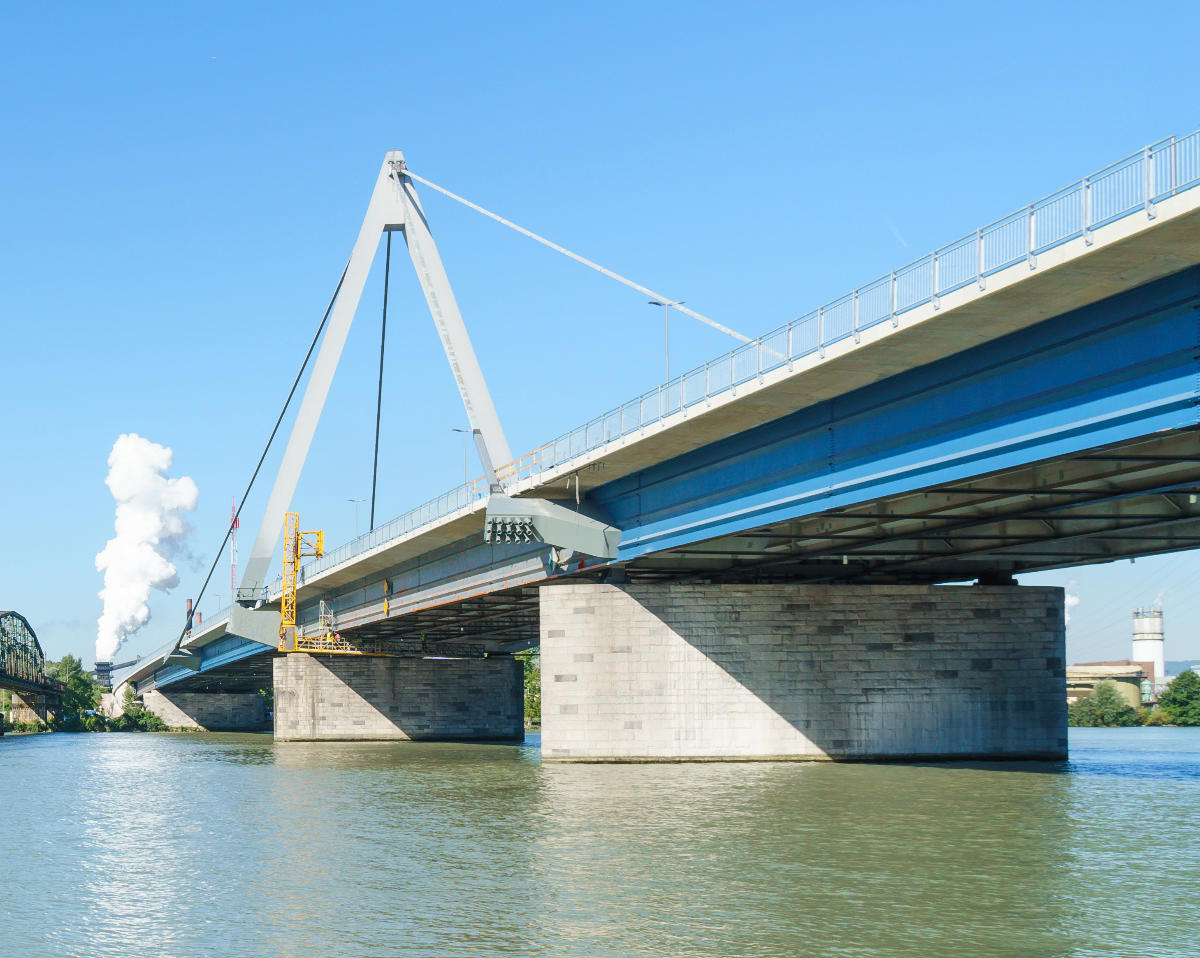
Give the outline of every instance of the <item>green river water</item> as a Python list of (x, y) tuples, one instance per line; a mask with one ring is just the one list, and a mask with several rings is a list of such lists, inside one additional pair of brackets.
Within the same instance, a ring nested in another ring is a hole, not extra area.
[(883, 765), (783, 763), (631, 765), (542, 765), (535, 736), (523, 747), (444, 744), (275, 744), (268, 735), (62, 734), (0, 738), (0, 955), (675, 956), (811, 955), (834, 956), (1198, 956), (1200, 947), (1200, 729), (1071, 730), (1071, 762), (1056, 764)]

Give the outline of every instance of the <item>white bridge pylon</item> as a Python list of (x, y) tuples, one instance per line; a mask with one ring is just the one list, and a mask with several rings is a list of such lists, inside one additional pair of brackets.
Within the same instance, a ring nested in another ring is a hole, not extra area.
[(491, 490), (485, 536), (490, 540), (497, 529), (524, 530), (523, 542), (532, 537), (556, 546), (555, 562), (565, 562), (574, 551), (614, 559), (620, 530), (548, 501), (509, 499), (496, 476), (495, 466), (508, 464), (513, 458), (431, 232), (400, 150), (386, 153), (325, 331), (237, 593), (236, 601), (251, 604), (261, 601), (267, 572), (273, 555), (356, 311), (384, 232), (401, 231), (456, 382)]

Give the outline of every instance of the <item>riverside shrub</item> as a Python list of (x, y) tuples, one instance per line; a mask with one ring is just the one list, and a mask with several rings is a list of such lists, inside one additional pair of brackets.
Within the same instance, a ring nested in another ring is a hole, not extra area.
[(1071, 726), (1082, 727), (1127, 727), (1141, 724), (1137, 710), (1124, 702), (1114, 682), (1106, 680), (1097, 684), (1091, 696), (1077, 701), (1068, 706), (1068, 721)]

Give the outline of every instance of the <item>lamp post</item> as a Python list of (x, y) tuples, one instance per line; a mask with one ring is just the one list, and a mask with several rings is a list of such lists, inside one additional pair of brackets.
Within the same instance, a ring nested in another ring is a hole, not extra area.
[(472, 433), (472, 429), (456, 428), (452, 428), (452, 431), (462, 435), (463, 455), (463, 481), (465, 485), (468, 481), (468, 464), (467, 441), (467, 436)]
[(666, 383), (670, 381), (669, 348), (669, 307), (683, 305), (687, 301), (666, 301), (652, 300), (647, 303), (653, 306), (660, 306), (664, 308), (664, 334)]
[(355, 528), (355, 538), (357, 538), (359, 534), (359, 520), (358, 505), (366, 500), (359, 498), (348, 498), (347, 501), (354, 504)]

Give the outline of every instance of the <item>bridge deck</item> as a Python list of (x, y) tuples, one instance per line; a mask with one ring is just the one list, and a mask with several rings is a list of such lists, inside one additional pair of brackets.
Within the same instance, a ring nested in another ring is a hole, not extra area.
[[(536, 458), (516, 487), (518, 495), (562, 497), (564, 478), (576, 475), (585, 491), (674, 458), (732, 434), (744, 431), (912, 368), (922, 366), (1185, 269), (1200, 263), (1200, 190), (1191, 190), (1157, 204), (1155, 219), (1135, 214), (1091, 232), (1090, 241), (1080, 237), (1039, 255), (1035, 269), (1024, 261), (987, 276), (982, 290), (976, 282), (905, 313), (898, 324), (880, 323), (826, 347), (800, 356), (774, 353), (765, 338), (756, 347), (773, 368), (721, 393), (552, 466), (539, 468)], [(477, 531), (486, 502), (482, 495), (399, 535), (390, 535), (386, 526), (306, 565), (300, 597), (338, 588), (366, 575), (447, 545)]]
[[(1069, 191), (1006, 220), (632, 401), (509, 466), (518, 495), (561, 495), (567, 475), (609, 509), (623, 530), (621, 574), (672, 576), (726, 572), (764, 576), (848, 579), (859, 567), (914, 582), (1058, 566), (1192, 546), (1196, 448), (1193, 417), (1180, 411), (1195, 404), (1194, 387), (1169, 401), (1170, 376), (1158, 384), (1139, 429), (1175, 430), (1157, 438), (1130, 429), (1094, 427), (1086, 443), (1024, 444), (1014, 459), (959, 447), (957, 471), (922, 465), (929, 482), (858, 476), (853, 492), (839, 498), (822, 489), (816, 508), (797, 508), (795, 498), (775, 514), (752, 499), (780, 495), (762, 476), (747, 476), (735, 509), (726, 500), (706, 512), (704, 484), (715, 475), (690, 459), (706, 448), (745, 458), (746, 451), (721, 446), (738, 436), (769, 443), (771, 425), (816, 410), (834, 410), (841, 399), (987, 344), (1030, 336), (1028, 348), (1038, 349), (1052, 318), (1075, 314), (1200, 263), (1200, 181), (1195, 176), (1084, 230), (1063, 229), (1039, 246), (1033, 230)], [(491, 635), (495, 644), (536, 640), (532, 587), (552, 574), (539, 551), (479, 550), (485, 491), (477, 483), (457, 489), (304, 567), (299, 593), (302, 608), (323, 596), (337, 596), (339, 629), (366, 634)], [(667, 509), (656, 520), (648, 487), (688, 489), (694, 501), (684, 517)], [(221, 640), (225, 630), (219, 617), (191, 638), (194, 648)], [(382, 616), (382, 578), (396, 579), (389, 617)], [(1082, 420), (1050, 416), (1044, 427), (1080, 431)], [(1137, 545), (1137, 517), (1160, 527)], [(1090, 544), (1056, 552), (1048, 543), (1073, 538)], [(1031, 238), (1027, 245), (1011, 243), (1014, 223)], [(1128, 405), (1136, 396), (1136, 383), (1130, 392), (1108, 402)], [(1170, 525), (1155, 509), (1166, 510), (1179, 520)], [(922, 415), (946, 417), (934, 403)], [(979, 268), (962, 269), (963, 251)], [(769, 456), (749, 470), (768, 468)], [(926, 286), (914, 293), (914, 275)]]

